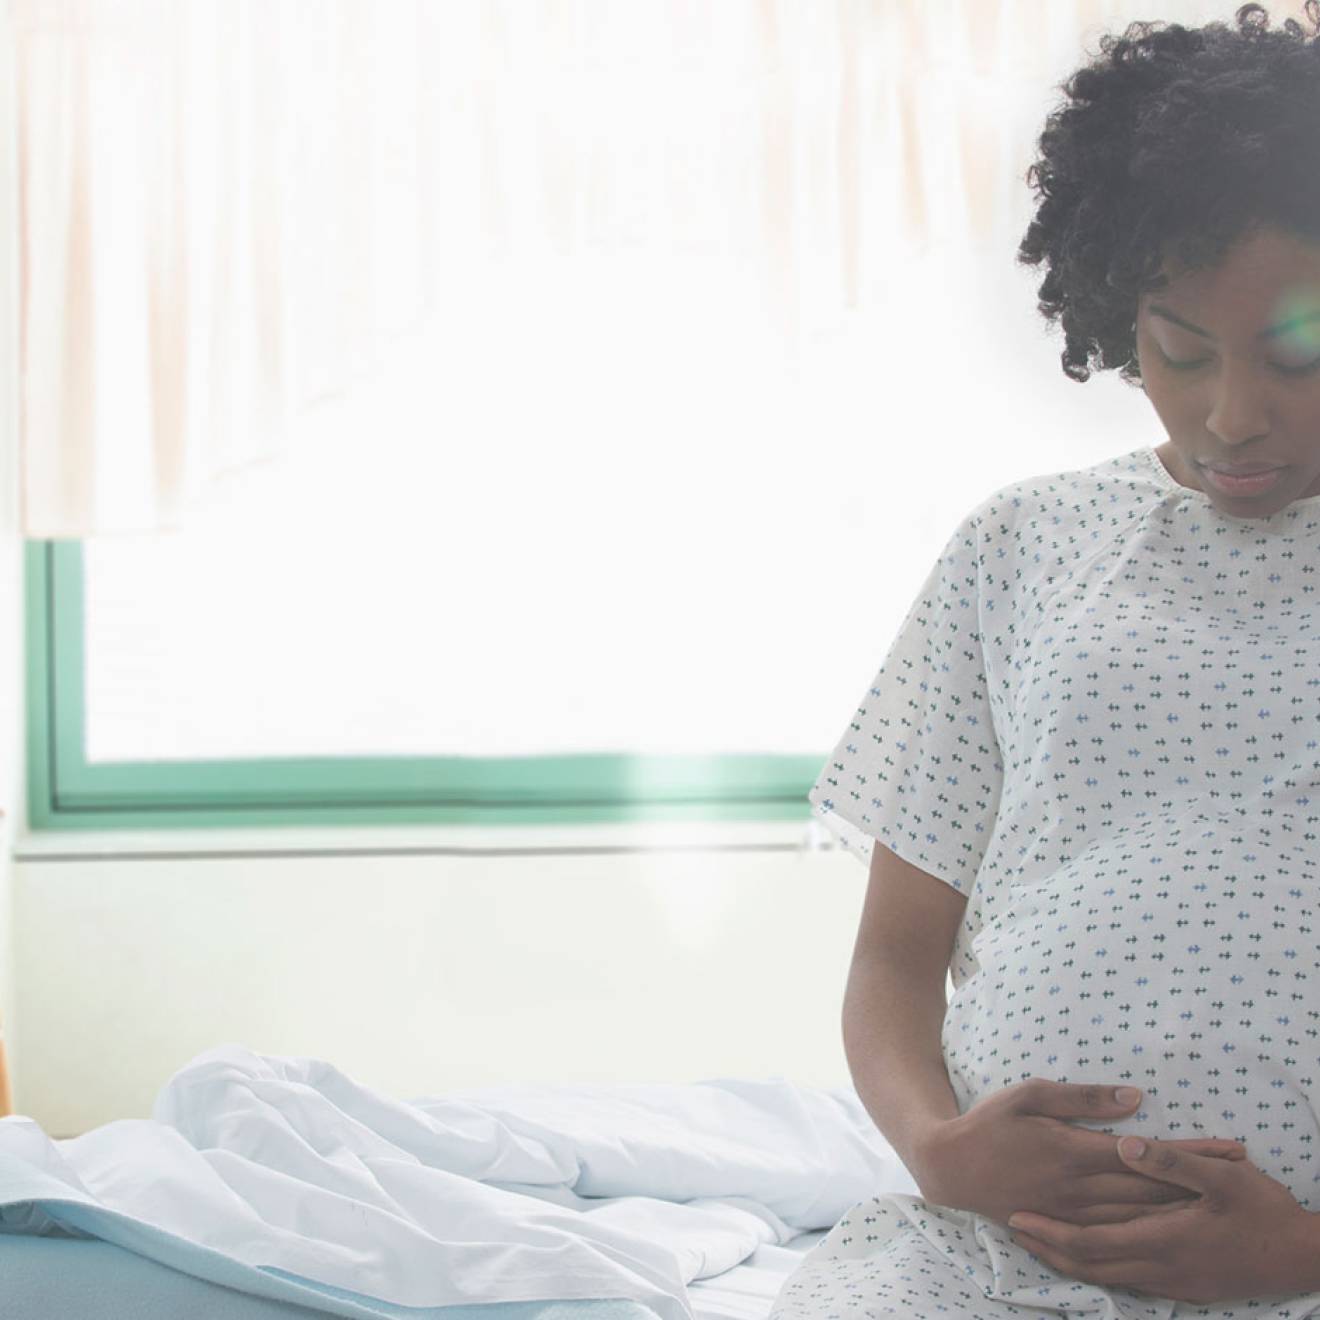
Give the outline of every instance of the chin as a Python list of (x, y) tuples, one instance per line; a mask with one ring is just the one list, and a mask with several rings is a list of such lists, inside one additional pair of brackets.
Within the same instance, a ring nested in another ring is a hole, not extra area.
[(1258, 497), (1236, 499), (1211, 487), (1207, 487), (1205, 492), (1216, 506), (1239, 517), (1264, 516), (1279, 511), (1290, 503), (1293, 497), (1280, 495), (1273, 492)]

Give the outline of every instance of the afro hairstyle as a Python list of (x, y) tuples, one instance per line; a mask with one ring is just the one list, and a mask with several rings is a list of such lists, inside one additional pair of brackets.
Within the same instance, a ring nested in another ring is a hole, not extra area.
[[(1060, 359), (1065, 375), (1086, 383), (1092, 362), (1098, 370), (1116, 369), (1128, 384), (1141, 385), (1135, 334), (1139, 296), (1169, 283), (1162, 273), (1167, 256), (1189, 271), (1214, 267), (1240, 239), (1265, 226), (1320, 244), (1320, 40), (1291, 18), (1274, 31), (1263, 4), (1243, 4), (1236, 12), (1236, 31), (1222, 21), (1195, 28), (1160, 22), (1130, 22), (1121, 36), (1103, 35), (1099, 54), (1058, 86), (1066, 98), (1049, 114), (1037, 142), (1038, 157), (1025, 174), (1038, 205), (1016, 255), (1019, 265), (1046, 266), (1038, 291), (1038, 309), (1047, 321), (1060, 320), (1066, 345)], [(1312, 27), (1320, 29), (1320, 0), (1307, 0), (1303, 10)]]

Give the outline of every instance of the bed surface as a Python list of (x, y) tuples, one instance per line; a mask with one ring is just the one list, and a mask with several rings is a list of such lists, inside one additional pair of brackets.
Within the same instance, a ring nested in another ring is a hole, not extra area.
[[(453, 1320), (654, 1320), (654, 1313), (639, 1303), (623, 1300), (556, 1302), (507, 1302), (467, 1307), (352, 1309), (334, 1311), (256, 1296), (185, 1274), (108, 1242), (94, 1239), (0, 1235), (0, 1320), (174, 1320), (181, 1315), (193, 1320), (323, 1320), (327, 1315), (349, 1314)], [(828, 1230), (805, 1233), (782, 1247), (765, 1245), (741, 1264), (717, 1276), (689, 1284), (689, 1295), (696, 1320), (764, 1320), (786, 1276)]]
[(765, 1320), (784, 1281), (800, 1263), (803, 1256), (828, 1234), (828, 1228), (805, 1233), (781, 1246), (765, 1244), (744, 1262), (719, 1275), (687, 1284), (689, 1297), (696, 1320)]
[(336, 1315), (363, 1320), (570, 1320), (623, 1320), (765, 1320), (787, 1277), (848, 1210), (867, 1197), (916, 1186), (851, 1089), (811, 1087), (785, 1078), (712, 1078), (690, 1083), (522, 1084), (397, 1101), (369, 1089), (322, 1059), (263, 1055), (233, 1043), (206, 1051), (169, 1079), (149, 1119), (120, 1119), (75, 1138), (55, 1141), (29, 1116), (0, 1118), (0, 1320), (174, 1320), (269, 1320)]

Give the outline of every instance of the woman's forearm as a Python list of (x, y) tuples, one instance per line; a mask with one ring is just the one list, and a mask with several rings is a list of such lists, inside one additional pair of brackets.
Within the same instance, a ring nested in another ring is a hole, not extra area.
[(938, 1125), (960, 1114), (942, 1055), (941, 1032), (946, 1006), (945, 985), (946, 968), (935, 968), (899, 950), (876, 950), (855, 953), (846, 987), (842, 1019), (845, 1052), (857, 1094), (876, 1125), (920, 1185), (922, 1176), (923, 1146)]

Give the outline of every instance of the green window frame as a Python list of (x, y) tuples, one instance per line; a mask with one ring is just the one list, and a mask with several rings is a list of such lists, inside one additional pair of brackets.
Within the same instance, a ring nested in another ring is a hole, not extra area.
[(752, 754), (693, 757), (653, 755), (590, 755), (523, 757), (260, 758), (251, 760), (90, 763), (85, 759), (83, 545), (77, 540), (30, 540), (25, 543), (26, 668), (29, 828), (39, 830), (461, 823), (489, 826), (556, 823), (809, 820), (807, 795), (826, 757)]

